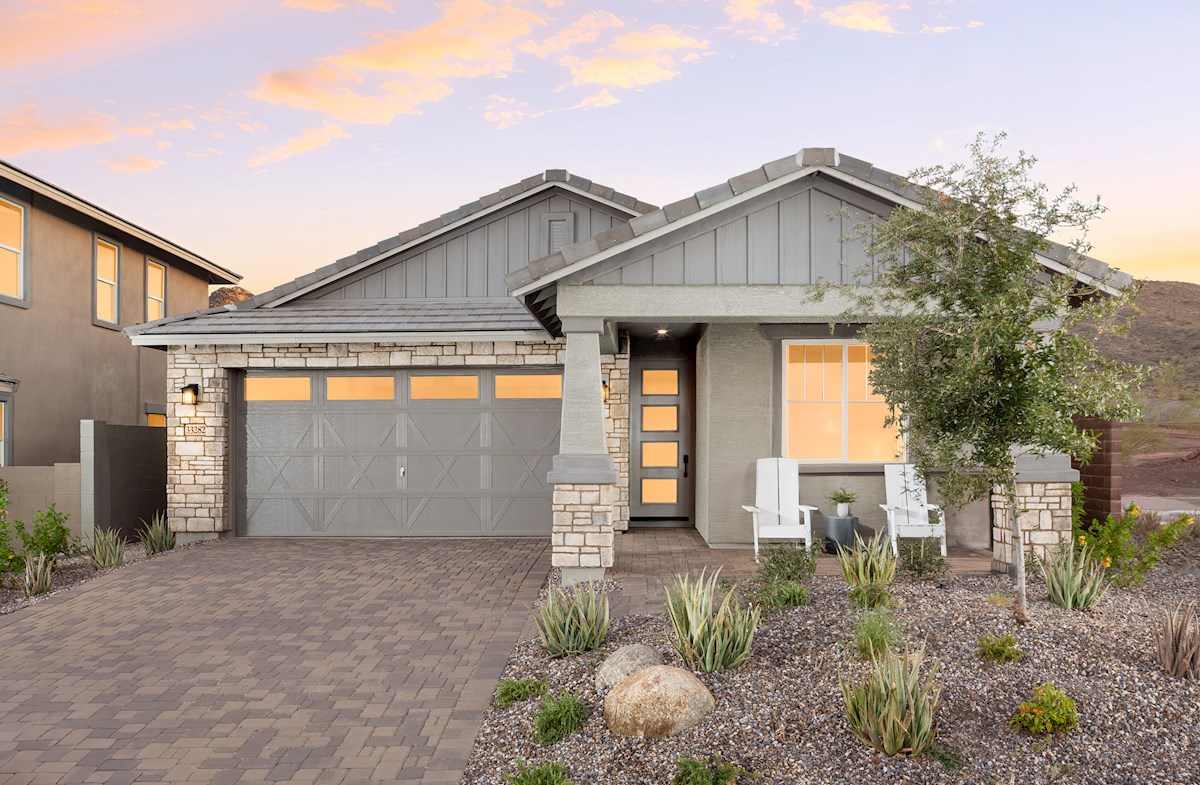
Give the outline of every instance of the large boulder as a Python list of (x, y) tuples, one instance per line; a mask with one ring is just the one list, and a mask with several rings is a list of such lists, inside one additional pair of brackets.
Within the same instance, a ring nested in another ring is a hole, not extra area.
[(610, 731), (619, 735), (645, 737), (660, 739), (674, 735), (698, 723), (713, 710), (715, 701), (711, 693), (690, 671), (666, 665), (656, 665), (635, 672), (615, 686), (607, 696), (604, 703), (604, 716)]
[(595, 683), (598, 692), (605, 693), (632, 674), (649, 667), (664, 664), (664, 658), (657, 649), (644, 644), (635, 644), (622, 647), (613, 652), (597, 669)]

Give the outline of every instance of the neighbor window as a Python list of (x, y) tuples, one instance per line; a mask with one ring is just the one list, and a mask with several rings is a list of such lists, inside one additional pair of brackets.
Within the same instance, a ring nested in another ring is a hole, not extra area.
[(24, 272), (23, 268), (25, 244), (25, 220), (24, 207), (0, 198), (0, 294), (19, 299), (24, 299)]
[(853, 462), (892, 462), (902, 456), (903, 448), (898, 424), (884, 425), (890, 411), (883, 398), (872, 389), (868, 381), (872, 363), (870, 346), (861, 343), (795, 342), (784, 342), (783, 419), (783, 456), (804, 461)]
[(154, 427), (166, 427), (166, 415), (164, 414), (151, 412), (146, 414), (146, 425)]
[(166, 266), (147, 260), (146, 267), (146, 291), (145, 318), (147, 322), (161, 319), (167, 315), (165, 306), (166, 290)]
[(99, 321), (115, 324), (119, 322), (119, 250), (116, 245), (102, 239), (97, 239), (95, 251), (95, 318)]

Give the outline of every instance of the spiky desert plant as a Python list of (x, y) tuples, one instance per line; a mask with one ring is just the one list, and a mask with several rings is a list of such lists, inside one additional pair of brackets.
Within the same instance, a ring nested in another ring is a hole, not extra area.
[(543, 647), (552, 657), (571, 656), (598, 649), (603, 643), (610, 626), (610, 615), (607, 594), (591, 585), (579, 584), (568, 590), (551, 590), (545, 602), (531, 610), (534, 618)]
[(1181, 603), (1174, 609), (1164, 609), (1158, 619), (1155, 631), (1156, 643), (1156, 652), (1159, 663), (1167, 674), (1179, 678), (1200, 679), (1200, 618), (1196, 614), (1198, 604), (1194, 601), (1185, 606)]
[(1041, 565), (1041, 571), (1051, 601), (1068, 610), (1088, 610), (1094, 607), (1104, 594), (1106, 587), (1103, 567), (1093, 559), (1088, 546), (1078, 549), (1069, 544), (1055, 550)]
[(695, 578), (687, 574), (675, 576), (674, 581), (665, 588), (667, 610), (674, 634), (672, 644), (678, 654), (694, 669), (709, 672), (736, 668), (748, 660), (760, 617), (758, 606), (747, 607), (737, 601), (737, 586), (723, 591), (718, 588), (719, 569), (709, 577), (704, 570)]
[(864, 743), (889, 755), (916, 755), (929, 748), (934, 742), (936, 730), (936, 714), (941, 702), (941, 688), (936, 679), (939, 663), (935, 660), (926, 673), (922, 673), (925, 659), (923, 649), (912, 653), (885, 652), (874, 660), (866, 680), (854, 683), (839, 675), (846, 715), (853, 732)]
[(27, 557), (25, 561), (23, 589), (26, 597), (34, 597), (48, 592), (51, 588), (55, 562), (54, 558), (42, 552), (38, 552)]
[(176, 544), (176, 535), (168, 526), (165, 514), (157, 511), (149, 524), (143, 519), (139, 519), (144, 526), (140, 531), (141, 538), (147, 557), (173, 549)]
[(95, 532), (91, 546), (88, 550), (93, 568), (98, 571), (115, 567), (123, 563), (124, 553), (126, 542), (117, 530), (111, 529), (103, 529)]
[(839, 549), (836, 556), (844, 578), (850, 587), (874, 584), (884, 586), (893, 582), (897, 567), (897, 560), (890, 552), (890, 544), (881, 531), (866, 542), (856, 535), (854, 547)]

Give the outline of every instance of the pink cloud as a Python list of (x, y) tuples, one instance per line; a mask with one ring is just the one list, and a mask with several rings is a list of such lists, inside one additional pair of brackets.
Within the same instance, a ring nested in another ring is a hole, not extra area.
[(321, 127), (305, 129), (278, 147), (264, 151), (248, 160), (247, 165), (251, 167), (260, 167), (275, 163), (322, 148), (339, 139), (351, 136), (339, 126), (326, 122)]
[(582, 58), (571, 56), (560, 58), (557, 62), (570, 71), (572, 86), (593, 85), (630, 89), (672, 79), (680, 75), (679, 64), (694, 61), (696, 55), (708, 49), (708, 41), (696, 38), (679, 30), (659, 24), (642, 31), (633, 31), (619, 36), (602, 52), (590, 58)]
[(50, 117), (44, 116), (40, 107), (35, 102), (28, 102), (0, 114), (0, 155), (12, 156), (31, 151), (61, 151), (85, 145), (92, 145), (111, 141), (119, 137), (113, 128), (117, 119), (108, 115), (96, 113), (66, 114)]
[(543, 58), (563, 52), (577, 45), (595, 43), (603, 32), (624, 27), (625, 23), (616, 15), (603, 11), (589, 11), (574, 22), (564, 27), (540, 43), (532, 41), (523, 42), (517, 46), (522, 51)]
[(121, 158), (101, 161), (110, 172), (125, 173), (143, 173), (153, 171), (165, 164), (164, 160), (152, 159), (139, 155), (130, 155)]
[(860, 0), (821, 12), (821, 17), (831, 25), (857, 30), (893, 34), (898, 32), (888, 14), (889, 10), (907, 10), (909, 5), (892, 6), (888, 4), (869, 0)]

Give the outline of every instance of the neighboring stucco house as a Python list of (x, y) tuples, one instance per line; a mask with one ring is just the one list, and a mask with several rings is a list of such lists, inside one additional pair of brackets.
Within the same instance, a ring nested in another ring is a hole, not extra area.
[(238, 282), (240, 276), (113, 214), (0, 160), (0, 466), (65, 464), (80, 461), (80, 419), (104, 420), (113, 424), (165, 425), (167, 360), (161, 352), (132, 346), (120, 330), (126, 326), (206, 307), (209, 284)]
[[(851, 324), (828, 327), (846, 303), (807, 296), (818, 281), (848, 282), (866, 258), (861, 243), (847, 239), (864, 217), (913, 202), (897, 176), (826, 148), (806, 149), (659, 209), (561, 170), (551, 170), (487, 196), (244, 303), (130, 329), (134, 343), (169, 350), (169, 515), (174, 529), (205, 537), (219, 534), (328, 536), (549, 535), (566, 580), (594, 577), (613, 561), (613, 532), (641, 525), (693, 525), (710, 545), (746, 543), (751, 529), (741, 505), (754, 499), (754, 459), (781, 454), (801, 459), (803, 499), (819, 506), (835, 485), (857, 489), (864, 524), (881, 526), (882, 466), (904, 451), (894, 431), (884, 426), (885, 406), (869, 387), (870, 353)], [(1046, 505), (1043, 537), (1062, 526), (1064, 482), (1077, 476), (1062, 457), (1027, 467), (1025, 494)], [(992, 546), (991, 510), (981, 503), (950, 516), (950, 544)], [(1101, 281), (1114, 275), (1102, 262), (1070, 264), (1064, 248), (1043, 259), (1050, 272)], [(184, 404), (181, 390), (191, 384), (200, 392), (196, 404)]]

